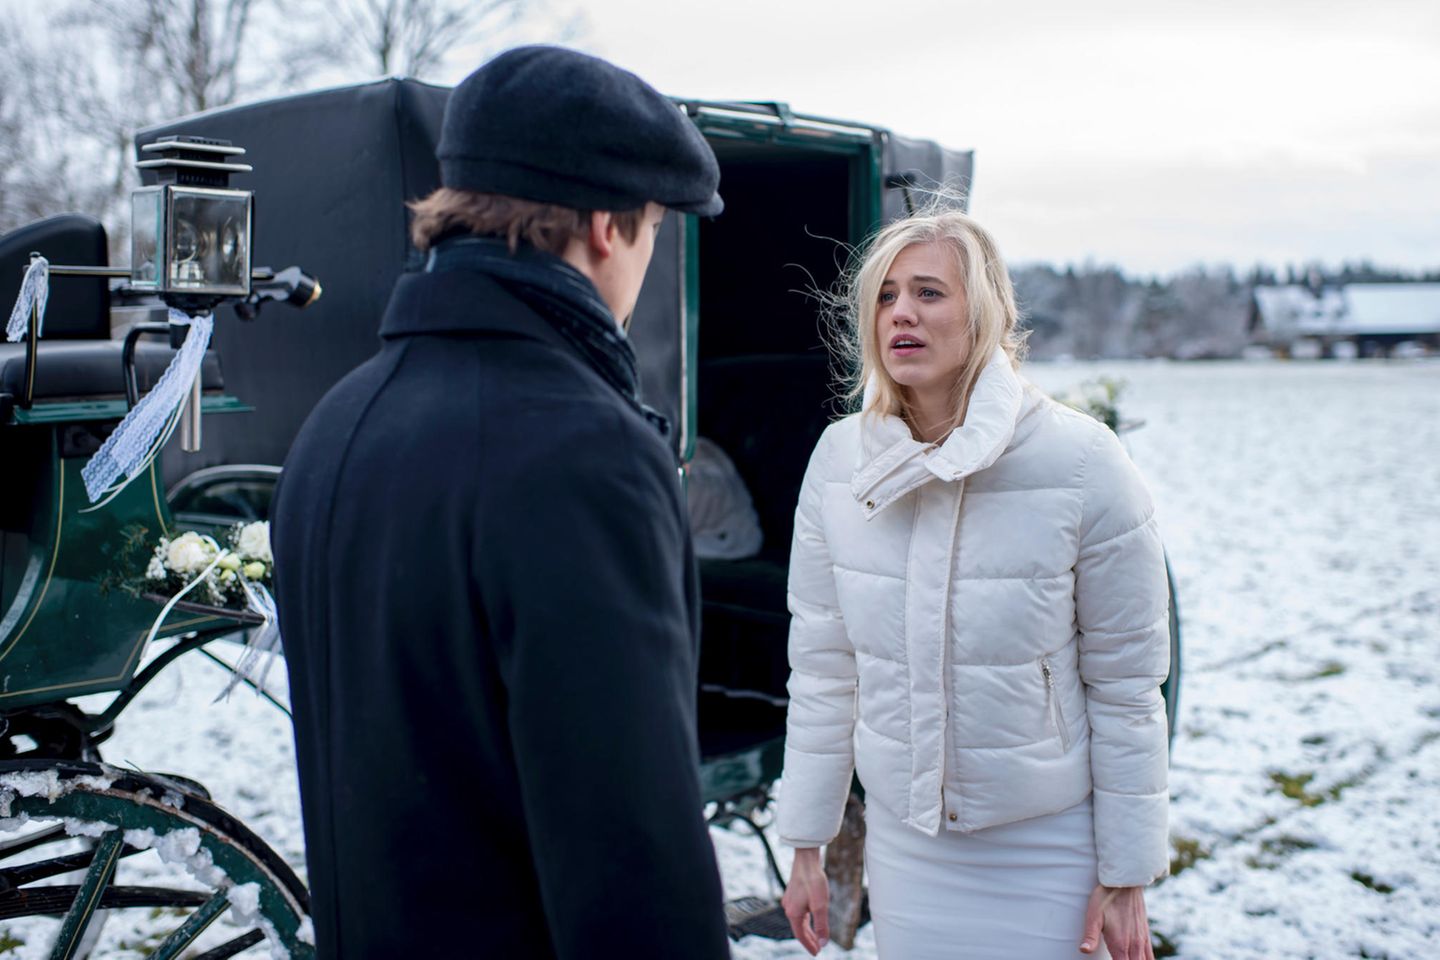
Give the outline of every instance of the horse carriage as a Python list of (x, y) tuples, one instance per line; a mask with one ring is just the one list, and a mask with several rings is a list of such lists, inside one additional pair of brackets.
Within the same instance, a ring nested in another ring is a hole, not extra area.
[[(255, 192), (253, 262), (302, 265), (325, 283), (324, 296), (305, 312), (255, 311), (235, 296), (219, 309), (190, 405), (206, 414), (199, 451), (170, 446), (117, 496), (96, 510), (89, 507), (80, 470), (138, 397), (161, 377), (173, 345), (140, 338), (167, 328), (141, 323), (121, 342), (126, 294), (103, 275), (56, 277), (43, 336), (0, 346), (0, 823), (17, 835), (0, 842), (0, 920), (37, 914), (62, 918), (51, 957), (81, 956), (89, 947), (100, 911), (176, 910), (177, 926), (152, 956), (177, 957), (227, 908), (251, 929), (199, 955), (209, 960), (236, 955), (268, 939), (272, 955), (311, 956), (306, 890), (290, 866), (189, 779), (105, 766), (98, 750), (135, 694), (176, 658), (256, 626), (255, 614), (184, 603), (153, 631), (159, 606), (102, 583), (128, 529), (216, 531), (233, 522), (265, 519), (279, 466), (307, 413), (334, 382), (374, 352), (379, 319), (396, 277), (421, 263), (407, 236), (405, 203), (439, 185), (434, 153), (448, 90), (405, 79), (387, 80), (215, 111), (141, 132), (140, 147), (176, 134), (221, 139), (243, 146), (254, 171), (235, 174), (232, 186)], [(904, 213), (913, 191), (929, 183), (968, 187), (973, 157), (866, 125), (799, 115), (783, 104), (677, 102), (716, 149), (727, 210), (715, 221), (668, 213), (630, 329), (647, 401), (671, 419), (678, 460), (690, 465), (701, 437), (726, 452), (753, 503), (761, 544), (740, 558), (701, 560), (703, 622), (699, 701), (703, 799), (712, 824), (754, 830), (776, 886), (728, 905), (732, 935), (789, 936), (774, 897), (786, 880), (761, 828), (782, 761), (786, 696), (786, 572), (794, 506), (808, 454), (825, 425), (842, 411), (813, 291), (830, 289), (848, 255), (879, 223)], [(103, 227), (85, 218), (64, 216), (0, 237), (0, 298), (11, 303), (31, 250), (56, 263), (101, 267), (108, 262)], [(846, 837), (831, 859), (838, 883), (839, 940), (861, 920), (858, 805), (851, 804)], [(191, 882), (174, 888), (117, 885), (116, 863), (151, 850), (189, 866)], [(256, 285), (272, 299), (296, 299), (295, 281), (258, 269)], [(1172, 673), (1164, 691), (1173, 716), (1178, 684), (1178, 621), (1171, 606)], [(99, 713), (80, 709), (75, 697), (114, 694)]]

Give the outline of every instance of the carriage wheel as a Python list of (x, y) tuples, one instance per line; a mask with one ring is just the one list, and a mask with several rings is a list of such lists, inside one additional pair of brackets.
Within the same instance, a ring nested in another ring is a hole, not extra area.
[[(13, 831), (40, 821), (62, 821), (0, 842), (0, 921), (29, 916), (59, 917), (61, 922), (49, 956), (66, 960), (85, 955), (87, 932), (95, 927), (99, 910), (175, 911), (178, 925), (153, 948), (153, 960), (170, 960), (195, 943), (204, 931), (228, 909), (249, 930), (197, 956), (193, 960), (223, 960), (269, 939), (273, 956), (278, 945), (295, 960), (312, 960), (315, 955), (308, 917), (308, 892), (283, 860), (256, 835), (184, 782), (98, 764), (33, 760), (0, 762), (0, 826)], [(184, 865), (193, 884), (181, 887), (116, 884), (116, 868), (128, 858), (143, 856)], [(79, 882), (46, 883), (53, 878), (81, 871)], [(76, 851), (75, 836), (94, 838), (92, 847)]]

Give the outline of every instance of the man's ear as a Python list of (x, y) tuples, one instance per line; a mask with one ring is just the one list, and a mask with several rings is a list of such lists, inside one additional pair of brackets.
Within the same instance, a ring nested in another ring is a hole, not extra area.
[(618, 231), (613, 214), (608, 211), (591, 211), (588, 238), (588, 244), (593, 255), (601, 259), (607, 258), (613, 254)]

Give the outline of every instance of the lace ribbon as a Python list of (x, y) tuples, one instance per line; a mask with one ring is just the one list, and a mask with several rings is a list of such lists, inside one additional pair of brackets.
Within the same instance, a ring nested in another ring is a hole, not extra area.
[(247, 609), (264, 616), (265, 622), (251, 630), (242, 656), (232, 669), (233, 676), (215, 700), (226, 699), (241, 681), (249, 681), (259, 693), (266, 692), (266, 680), (281, 645), (276, 606), (272, 595), (262, 584), (254, 583), (242, 577), (241, 584), (247, 600)]
[(37, 338), (43, 333), (43, 324), (48, 298), (48, 261), (43, 257), (33, 258), (23, 279), (17, 299), (6, 326), (7, 341), (16, 342), (24, 338), (28, 331), (32, 308), (38, 308), (36, 331)]
[(192, 319), (182, 312), (172, 308), (168, 316), (172, 324), (188, 324), (191, 328), (185, 341), (153, 388), (126, 416), (82, 470), (87, 496), (95, 509), (108, 502), (149, 467), (178, 424), (181, 408), (201, 367), (213, 330), (213, 316), (207, 313)]

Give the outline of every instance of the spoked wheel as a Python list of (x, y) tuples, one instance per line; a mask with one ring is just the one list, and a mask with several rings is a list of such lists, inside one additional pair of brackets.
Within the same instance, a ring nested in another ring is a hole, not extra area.
[[(193, 960), (223, 960), (269, 939), (272, 957), (279, 946), (294, 960), (313, 959), (307, 891), (286, 863), (253, 833), (187, 783), (98, 764), (33, 760), (0, 762), (0, 826), (11, 833), (0, 842), (0, 921), (44, 915), (61, 919), (49, 958), (83, 957), (89, 948), (87, 933), (97, 925), (97, 911), (135, 910), (148, 919), (175, 915), (175, 929), (152, 933), (144, 946), (152, 960), (170, 960), (196, 944), (205, 930), (228, 910), (246, 931), (195, 956)], [(189, 876), (180, 887), (118, 884), (116, 869), (129, 860), (156, 858), (183, 867)]]

